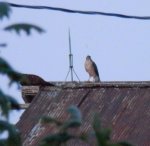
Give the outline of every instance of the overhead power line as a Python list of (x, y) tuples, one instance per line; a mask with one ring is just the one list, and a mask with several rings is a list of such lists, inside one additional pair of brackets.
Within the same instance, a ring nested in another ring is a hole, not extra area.
[(63, 8), (56, 7), (44, 6), (37, 6), (21, 5), (12, 3), (8, 3), (10, 6), (20, 8), (36, 9), (43, 9), (57, 11), (68, 13), (84, 14), (87, 15), (99, 15), (108, 16), (115, 17), (124, 18), (131, 19), (146, 20), (150, 20), (150, 16), (134, 16), (121, 14), (113, 13), (100, 12), (94, 11), (88, 11), (74, 10)]

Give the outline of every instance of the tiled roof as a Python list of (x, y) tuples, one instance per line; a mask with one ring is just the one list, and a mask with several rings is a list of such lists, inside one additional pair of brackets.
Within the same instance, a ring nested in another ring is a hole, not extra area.
[[(23, 114), (16, 126), (20, 129), (24, 146), (36, 146), (43, 137), (52, 132), (55, 132), (56, 129), (54, 125), (43, 126), (39, 122), (40, 117), (44, 115), (54, 117), (59, 119), (63, 121), (67, 118), (66, 110), (69, 105), (76, 105), (80, 109), (83, 116), (83, 124), (80, 129), (80, 131), (92, 131), (91, 123), (93, 118), (93, 114), (97, 112), (101, 118), (103, 126), (112, 128), (112, 133), (111, 137), (113, 141), (127, 141), (136, 146), (150, 146), (150, 86), (150, 82), (103, 82), (99, 83), (70, 83), (66, 84), (58, 83), (53, 86), (44, 86), (37, 89), (36, 95), (33, 99), (29, 107)], [(81, 146), (93, 146), (93, 144), (87, 144), (77, 141), (72, 141), (67, 145), (72, 146), (76, 145)], [(29, 91), (36, 87), (27, 86), (23, 87), (24, 97), (30, 93)], [(26, 95), (26, 91), (28, 91)]]

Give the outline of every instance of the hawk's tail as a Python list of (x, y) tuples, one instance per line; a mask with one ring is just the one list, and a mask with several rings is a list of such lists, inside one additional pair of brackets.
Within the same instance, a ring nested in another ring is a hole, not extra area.
[(97, 76), (95, 77), (94, 78), (95, 83), (96, 82), (100, 82), (100, 78), (101, 77)]

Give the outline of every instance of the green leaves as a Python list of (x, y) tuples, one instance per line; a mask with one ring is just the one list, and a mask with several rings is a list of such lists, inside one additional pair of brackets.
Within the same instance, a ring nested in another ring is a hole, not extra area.
[(70, 115), (70, 122), (74, 123), (75, 127), (76, 125), (79, 126), (80, 126), (82, 122), (82, 116), (80, 110), (75, 106), (74, 105), (70, 106), (67, 110), (67, 111)]
[[(17, 24), (13, 24), (8, 26), (3, 29), (6, 31), (10, 31), (14, 30), (17, 34), (20, 34), (21, 31), (23, 31), (28, 35), (32, 34), (31, 33), (31, 29), (33, 29), (39, 33), (43, 33), (45, 31), (40, 27), (32, 24), (22, 23), (15, 23)], [(8, 3), (6, 2), (0, 2), (0, 19), (3, 19), (5, 17), (9, 18), (11, 10), (11, 9)], [(4, 47), (3, 43), (1, 46), (0, 44), (0, 47)]]
[(45, 116), (40, 119), (40, 122), (43, 123), (55, 123), (56, 125), (61, 127), (61, 129), (60, 127), (61, 131), (65, 131), (70, 128), (77, 127), (79, 127), (81, 125), (82, 121), (82, 117), (79, 109), (75, 106), (70, 106), (67, 110), (67, 111), (70, 115), (69, 119), (67, 121), (61, 122), (60, 121), (56, 119), (51, 117), (47, 117)]
[[(9, 113), (12, 108), (19, 109), (21, 109), (20, 108), (16, 100), (12, 97), (6, 94), (0, 89), (0, 116), (3, 118), (0, 118), (0, 134), (6, 131), (8, 132), (8, 138), (2, 139), (0, 139), (0, 146), (21, 146), (20, 134), (18, 132), (14, 126), (8, 123), (8, 119)], [(23, 75), (14, 70), (9, 64), (6, 60), (1, 57), (0, 58), (0, 74), (3, 75), (7, 75), (10, 80), (10, 86), (13, 82), (17, 82), (17, 83), (22, 80), (23, 77), (24, 79)], [(32, 24), (22, 23), (17, 23), (8, 26), (3, 29), (3, 30), (8, 31), (14, 31), (18, 34), (20, 34), (21, 31), (23, 31), (28, 35), (32, 34), (31, 33), (32, 28), (33, 29), (39, 33), (43, 33), (44, 31), (43, 29), (37, 26)], [(4, 2), (0, 2), (0, 20), (2, 20), (6, 17), (9, 18), (11, 11), (10, 5), (8, 3)], [(7, 44), (5, 43), (0, 43), (0, 47), (6, 47)]]
[(13, 146), (15, 143), (15, 146), (21, 146), (21, 140), (19, 134), (20, 136), (20, 134), (16, 128), (14, 127), (15, 126), (5, 121), (0, 120), (0, 133), (5, 132), (3, 131), (7, 131), (8, 132), (8, 136), (7, 140), (5, 139), (0, 139), (0, 144), (4, 145), (5, 146)]
[(98, 145), (96, 146), (132, 146), (132, 145), (126, 142), (121, 142), (115, 143), (111, 142), (110, 136), (111, 132), (111, 130), (106, 128), (102, 128), (100, 123), (101, 123), (100, 119), (97, 113), (94, 117), (93, 123), (93, 127), (95, 134), (97, 142)]
[(95, 135), (97, 140), (98, 146), (108, 146), (108, 142), (110, 139), (110, 135), (111, 131), (108, 129), (103, 129), (100, 124), (101, 123), (98, 115), (95, 115), (94, 118), (93, 124), (93, 128), (95, 132)]
[(0, 56), (0, 74), (7, 75), (9, 78), (11, 82), (9, 83), (12, 84), (14, 82), (19, 82), (21, 80), (22, 76), (22, 75), (15, 71), (9, 64), (9, 63), (2, 58)]
[(5, 43), (0, 43), (0, 47), (6, 47), (8, 45)]
[(15, 109), (20, 109), (19, 105), (16, 100), (12, 97), (8, 95), (4, 94), (0, 89), (0, 102), (1, 114), (7, 118), (8, 116), (9, 110), (13, 107), (17, 108)]
[(11, 9), (8, 3), (4, 2), (0, 2), (0, 19), (3, 19), (5, 17), (9, 18), (11, 10)]
[(48, 145), (54, 146), (58, 146), (63, 143), (63, 144), (67, 141), (73, 138), (80, 139), (78, 138), (83, 138), (83, 135), (78, 137), (73, 135), (68, 132), (68, 131), (70, 128), (79, 127), (81, 125), (82, 117), (79, 109), (75, 106), (70, 106), (67, 110), (67, 111), (70, 115), (69, 119), (68, 120), (63, 122), (59, 122), (59, 121), (53, 118), (49, 117), (43, 117), (41, 120), (42, 122), (47, 123), (55, 123), (58, 128), (59, 129), (57, 133), (48, 135), (48, 136), (44, 138), (41, 142), (40, 146), (50, 146)]
[(43, 29), (35, 25), (23, 23), (18, 23), (20, 24), (16, 24), (10, 25), (4, 28), (4, 30), (8, 31), (12, 31), (13, 30), (18, 34), (20, 34), (21, 31), (23, 31), (28, 35), (32, 34), (31, 33), (31, 29), (33, 29), (37, 31), (38, 33), (42, 33), (45, 31)]
[(62, 143), (64, 143), (74, 137), (72, 136), (66, 132), (63, 133), (59, 133), (51, 135), (48, 136), (43, 139), (40, 145), (41, 146), (58, 146)]
[(61, 130), (65, 131), (66, 130), (69, 128), (79, 127), (81, 125), (82, 121), (82, 117), (80, 111), (77, 107), (72, 105), (73, 106), (70, 106), (67, 110), (67, 111), (70, 115), (70, 118), (66, 121), (64, 123), (61, 128)]
[[(56, 129), (54, 130), (58, 131), (56, 133), (52, 133), (50, 134), (41, 141), (40, 146), (56, 146), (65, 145), (67, 141), (72, 140), (70, 139), (81, 140), (87, 142), (88, 142), (93, 135), (92, 133), (88, 133), (86, 132), (77, 134), (69, 131), (71, 130), (68, 129), (76, 128), (80, 127), (82, 123), (82, 116), (80, 110), (75, 106), (70, 106), (67, 110), (67, 111), (70, 115), (69, 119), (63, 122), (61, 122), (57, 119), (49, 117), (43, 117), (41, 120), (42, 123), (49, 123), (56, 124)], [(113, 143), (110, 138), (111, 132), (111, 130), (106, 128), (102, 128), (101, 126), (101, 122), (98, 114), (95, 114), (92, 125), (94, 130), (94, 137), (97, 141), (97, 146), (132, 146), (132, 145), (126, 142), (123, 142)]]
[(42, 124), (53, 123), (54, 123), (58, 126), (61, 126), (63, 123), (55, 119), (55, 118), (45, 116), (41, 118), (40, 121)]

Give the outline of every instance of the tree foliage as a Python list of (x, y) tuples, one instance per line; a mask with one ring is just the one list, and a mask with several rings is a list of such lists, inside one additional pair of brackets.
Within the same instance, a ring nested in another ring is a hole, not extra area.
[(3, 19), (5, 17), (9, 18), (11, 10), (11, 9), (8, 3), (4, 2), (0, 2), (0, 19)]
[[(15, 126), (10, 123), (8, 119), (9, 119), (9, 113), (12, 108), (18, 109), (19, 110), (20, 108), (18, 103), (15, 99), (15, 98), (11, 96), (4, 93), (0, 87), (0, 117), (1, 115), (0, 124), (0, 134), (2, 134), (5, 132), (9, 133), (8, 134), (8, 138), (6, 135), (6, 138), (1, 138), (0, 141), (0, 146), (13, 146), (15, 143), (15, 146), (21, 146), (21, 142), (20, 135), (19, 131), (15, 128)], [(11, 67), (11, 66), (4, 58), (0, 57), (0, 74), (8, 77), (10, 81), (10, 85), (13, 83), (17, 83), (21, 80), (22, 76), (22, 75)], [(26, 32), (27, 36), (31, 34), (31, 29), (35, 29), (38, 33), (40, 33), (44, 32), (43, 29), (35, 25), (31, 24), (26, 24), (28, 23), (22, 24), (23, 23), (19, 23), (15, 24), (11, 24), (2, 29), (1, 31), (10, 31), (14, 30), (18, 35), (22, 30)], [(1, 22), (5, 17), (8, 18), (9, 18), (12, 11), (10, 6), (8, 3), (4, 2), (0, 2), (0, 18)], [(5, 43), (0, 43), (0, 47), (5, 47), (8, 45)]]
[(18, 82), (21, 78), (21, 75), (10, 66), (8, 62), (1, 57), (0, 58), (0, 74), (4, 75), (8, 75), (6, 76), (10, 79), (10, 83), (14, 82)]
[(78, 127), (82, 126), (82, 121), (84, 122), (82, 118), (82, 116), (79, 109), (75, 106), (70, 106), (67, 110), (67, 111), (70, 116), (66, 121), (62, 122), (54, 118), (48, 117), (42, 117), (41, 119), (41, 123), (44, 124), (48, 123), (52, 124), (56, 124), (58, 133), (54, 133), (50, 134), (41, 141), (40, 146), (56, 146), (65, 145), (67, 141), (72, 140), (70, 139), (81, 140), (87, 143), (89, 142), (88, 139), (90, 139), (89, 135), (92, 135), (94, 139), (95, 138), (97, 142), (97, 146), (132, 146), (132, 145), (126, 142), (120, 142), (116, 143), (112, 142), (110, 138), (111, 130), (106, 128), (102, 128), (101, 126), (101, 122), (98, 114), (95, 114), (92, 125), (94, 132), (94, 134), (86, 132), (84, 133), (80, 133), (77, 135), (69, 131), (69, 129), (80, 128)]
[[(12, 24), (5, 27), (3, 30), (7, 31), (11, 31), (14, 30), (18, 35), (22, 30), (25, 31), (28, 36), (31, 32), (31, 29), (33, 29), (37, 31), (38, 33), (42, 33), (45, 31), (40, 27), (32, 24), (24, 23), (15, 23), (17, 24)], [(0, 2), (0, 20), (3, 20), (4, 17), (9, 18), (12, 11), (10, 5), (6, 2)]]
[(41, 141), (40, 146), (58, 146), (62, 144), (64, 144), (68, 141), (72, 139), (81, 139), (81, 134), (80, 136), (76, 136), (68, 132), (69, 129), (72, 128), (80, 127), (82, 123), (82, 117), (79, 109), (75, 106), (70, 106), (67, 110), (67, 111), (70, 115), (70, 118), (67, 120), (63, 122), (60, 122), (59, 120), (49, 117), (42, 117), (41, 119), (41, 123), (46, 124), (44, 123), (56, 124), (58, 128), (59, 129), (57, 133), (51, 134), (46, 137)]
[(28, 35), (32, 34), (31, 33), (31, 29), (33, 29), (37, 31), (39, 33), (41, 33), (45, 31), (41, 28), (37, 26), (30, 24), (22, 23), (18, 23), (20, 24), (13, 24), (8, 26), (3, 29), (6, 31), (10, 31), (14, 30), (17, 34), (20, 34), (21, 31), (27, 32), (25, 33)]

